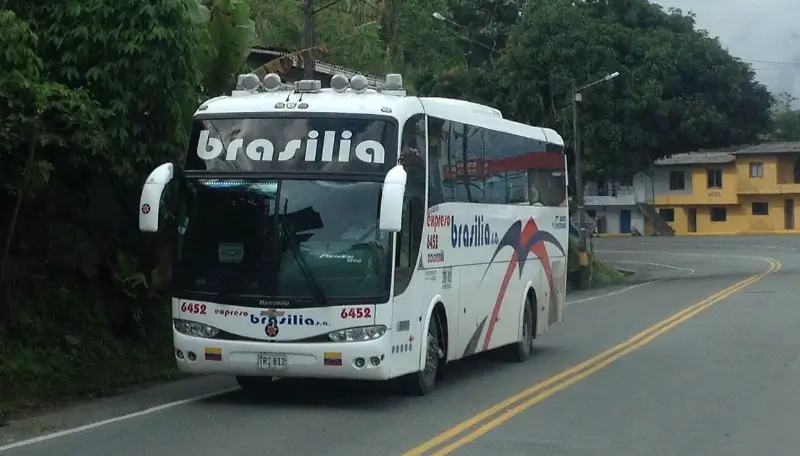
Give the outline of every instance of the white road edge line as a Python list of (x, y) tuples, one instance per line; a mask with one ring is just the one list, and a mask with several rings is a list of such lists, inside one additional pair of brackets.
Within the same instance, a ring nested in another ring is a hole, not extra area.
[(238, 390), (238, 388), (231, 388), (223, 390), (191, 397), (186, 399), (176, 401), (156, 406), (136, 412), (84, 425), (77, 427), (14, 442), (6, 445), (0, 446), (0, 452), (4, 452), (13, 449), (31, 445), (53, 439), (75, 434), (100, 427), (117, 422), (126, 420), (158, 412), (190, 403), (207, 399), (232, 392)]
[[(565, 306), (577, 303), (581, 303), (612, 296), (626, 292), (643, 286), (659, 282), (662, 279), (656, 279), (625, 287), (611, 292), (566, 302)], [(658, 263), (638, 261), (628, 260), (608, 260), (613, 263), (629, 263), (642, 264), (676, 270), (690, 271), (683, 277), (688, 277), (697, 272), (693, 269), (689, 268), (685, 268)], [(606, 251), (608, 253), (614, 251)]]
[(640, 264), (659, 267), (677, 270), (690, 271), (686, 276), (687, 277), (697, 272), (691, 268), (686, 268), (669, 265), (665, 264), (649, 262), (629, 260), (608, 260), (609, 262), (614, 263), (625, 263)]
[(565, 306), (578, 303), (585, 302), (608, 297), (623, 293), (637, 288), (657, 282), (658, 281), (648, 281), (628, 286), (611, 292), (579, 299), (565, 302)]
[(746, 255), (738, 255), (706, 253), (673, 252), (660, 251), (622, 250), (595, 250), (594, 253), (615, 254), (646, 255), (659, 255), (704, 257), (721, 258), (731, 258), (746, 259), (759, 260), (763, 261), (763, 257)]

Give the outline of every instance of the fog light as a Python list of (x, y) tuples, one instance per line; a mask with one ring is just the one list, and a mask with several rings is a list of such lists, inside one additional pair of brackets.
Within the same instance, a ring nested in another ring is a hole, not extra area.
[(195, 361), (196, 359), (196, 355), (195, 353), (190, 351), (189, 353), (188, 351), (188, 359), (191, 361)]
[(360, 357), (355, 359), (355, 363), (356, 367), (360, 368), (364, 367), (365, 363), (365, 362), (364, 358), (360, 358)]
[(184, 355), (182, 351), (180, 350), (176, 350), (176, 357), (179, 359), (184, 359)]
[(375, 356), (374, 356), (370, 358), (370, 361), (373, 366), (377, 366), (379, 365), (381, 361), (379, 357)]

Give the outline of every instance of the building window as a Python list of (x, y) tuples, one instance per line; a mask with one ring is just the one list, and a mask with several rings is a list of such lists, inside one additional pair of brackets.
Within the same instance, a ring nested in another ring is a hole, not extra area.
[(662, 208), (664, 209), (659, 209), (659, 215), (664, 221), (669, 222), (674, 222), (675, 218), (674, 209), (670, 208)]
[(769, 207), (768, 203), (764, 202), (752, 202), (752, 215), (764, 216), (769, 214)]
[(749, 165), (749, 178), (763, 178), (763, 163), (759, 162), (750, 162)]
[(718, 169), (707, 169), (707, 188), (722, 188), (722, 170)]
[(723, 207), (711, 207), (710, 210), (710, 220), (713, 222), (726, 222), (726, 209)]
[(670, 190), (685, 190), (685, 173), (682, 171), (670, 171), (669, 178), (669, 186)]

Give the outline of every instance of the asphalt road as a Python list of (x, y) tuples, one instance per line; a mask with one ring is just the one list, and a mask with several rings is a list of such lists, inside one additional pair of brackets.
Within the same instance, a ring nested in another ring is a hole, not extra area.
[(507, 364), (482, 355), (453, 365), (434, 394), (425, 398), (402, 397), (377, 384), (285, 381), (278, 398), (255, 402), (234, 391), (195, 401), (191, 398), (235, 387), (229, 378), (208, 377), (190, 380), (77, 406), (14, 423), (0, 430), (0, 456), (177, 456), (324, 455), (328, 456), (425, 455), (563, 456), (612, 455), (796, 456), (800, 447), (800, 303), (799, 299), (800, 236), (624, 238), (598, 240), (595, 247), (607, 260), (638, 272), (630, 285), (570, 295), (564, 323), (537, 340), (536, 356), (524, 364)]

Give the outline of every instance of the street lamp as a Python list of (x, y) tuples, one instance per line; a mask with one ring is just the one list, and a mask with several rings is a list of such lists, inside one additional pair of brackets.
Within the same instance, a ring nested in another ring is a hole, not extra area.
[(456, 25), (457, 26), (461, 27), (460, 25), (449, 19), (440, 13), (435, 11), (432, 15), (434, 18), (440, 21), (447, 21), (452, 23)]
[(584, 209), (584, 193), (581, 160), (581, 155), (578, 122), (578, 107), (577, 103), (582, 100), (582, 96), (581, 92), (599, 83), (610, 81), (619, 76), (619, 72), (613, 72), (595, 81), (578, 88), (572, 88), (571, 98), (573, 119), (573, 129), (575, 162), (576, 190), (576, 201), (578, 210), (579, 232), (579, 248), (582, 253), (586, 250), (586, 239)]
[[(433, 18), (440, 21), (447, 22), (461, 29), (465, 28), (464, 27), (451, 19), (438, 12), (434, 12), (432, 15)], [(466, 35), (465, 39), (486, 49), (493, 53), (495, 52), (495, 49), (477, 40), (473, 39)]]

